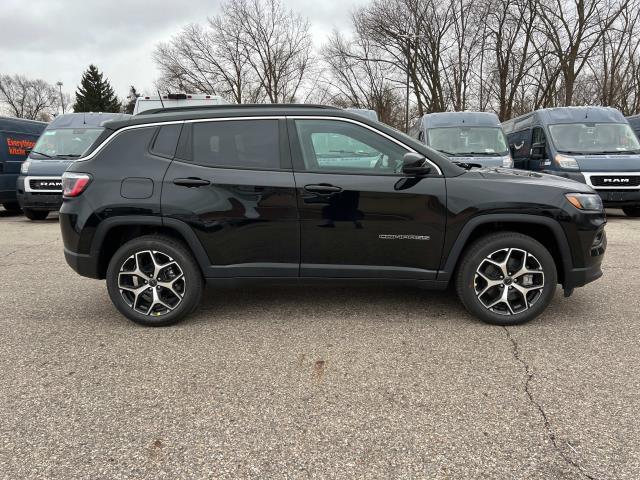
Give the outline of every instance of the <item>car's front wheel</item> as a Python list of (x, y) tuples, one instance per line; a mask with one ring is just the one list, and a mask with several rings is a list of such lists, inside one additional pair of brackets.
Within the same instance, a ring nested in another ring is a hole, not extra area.
[(108, 292), (113, 303), (122, 314), (134, 322), (148, 326), (165, 326), (177, 323), (196, 308), (200, 300), (204, 282), (199, 268), (190, 252), (183, 243), (166, 236), (148, 235), (129, 241), (117, 250), (109, 262), (106, 277)]
[(626, 215), (630, 217), (640, 217), (640, 206), (635, 206), (631, 207), (625, 207), (622, 209), (625, 214)]
[(485, 322), (500, 325), (514, 325), (530, 321), (544, 311), (553, 297), (557, 283), (557, 271), (553, 258), (547, 249), (535, 239), (519, 233), (511, 232), (503, 232), (485, 236), (475, 241), (465, 252), (458, 270), (456, 280), (457, 293), (468, 311)]
[(42, 220), (46, 219), (49, 213), (48, 211), (44, 210), (36, 210), (24, 208), (23, 212), (26, 217), (31, 220)]

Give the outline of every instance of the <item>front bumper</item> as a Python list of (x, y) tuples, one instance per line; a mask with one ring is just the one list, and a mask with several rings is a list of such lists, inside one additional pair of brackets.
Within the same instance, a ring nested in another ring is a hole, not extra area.
[(58, 190), (34, 190), (29, 187), (29, 179), (33, 178), (37, 179), (42, 178), (59, 180), (59, 177), (27, 177), (20, 175), (17, 180), (17, 198), (21, 208), (25, 208), (34, 210), (55, 211), (59, 210), (62, 204), (62, 192)]
[(583, 286), (600, 278), (603, 274), (601, 266), (607, 247), (607, 240), (606, 233), (603, 227), (597, 234), (588, 250), (588, 256), (584, 267), (574, 267), (565, 271), (565, 275), (563, 283), (563, 289), (570, 290)]
[(640, 190), (597, 190), (596, 191), (601, 197), (605, 207), (614, 208), (630, 207), (635, 206), (640, 206)]

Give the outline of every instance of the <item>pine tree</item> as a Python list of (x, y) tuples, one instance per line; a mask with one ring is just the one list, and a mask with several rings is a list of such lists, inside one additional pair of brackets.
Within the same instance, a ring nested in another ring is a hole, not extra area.
[(123, 112), (129, 114), (133, 114), (137, 98), (141, 96), (133, 85), (131, 84), (129, 94), (127, 97), (128, 102), (124, 105)]
[(73, 108), (75, 112), (120, 112), (121, 106), (108, 80), (103, 78), (103, 74), (99, 72), (98, 68), (92, 64), (83, 74), (81, 83), (76, 92), (76, 100)]

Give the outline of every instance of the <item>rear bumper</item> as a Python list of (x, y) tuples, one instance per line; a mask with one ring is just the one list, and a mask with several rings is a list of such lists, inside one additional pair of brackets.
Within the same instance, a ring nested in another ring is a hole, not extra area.
[(65, 260), (72, 269), (82, 276), (93, 278), (99, 278), (97, 267), (97, 263), (95, 257), (89, 254), (80, 254), (70, 250), (65, 247), (64, 250)]

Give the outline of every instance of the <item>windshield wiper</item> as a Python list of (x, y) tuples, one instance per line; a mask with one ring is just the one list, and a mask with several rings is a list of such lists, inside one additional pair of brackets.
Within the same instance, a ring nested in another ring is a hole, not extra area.
[(585, 155), (587, 153), (583, 152), (567, 150), (558, 150), (558, 153), (563, 154), (581, 155)]
[(52, 156), (44, 153), (33, 150), (30, 152), (33, 153), (46, 157), (44, 158), (53, 158)]
[(604, 151), (588, 152), (591, 154), (636, 154), (639, 152), (635, 150), (614, 150), (616, 151), (610, 150), (612, 151)]
[[(491, 156), (503, 156), (499, 154), (494, 152), (465, 152), (458, 155), (460, 155), (461, 156), (468, 155), (472, 155)], [(502, 155), (507, 155), (505, 154), (504, 154)]]
[(57, 156), (56, 154), (56, 158), (77, 158), (81, 156), (82, 155), (76, 154), (58, 154)]
[(469, 170), (473, 168), (482, 168), (482, 165), (475, 163), (470, 163), (457, 161), (453, 161), (451, 162), (467, 170)]

